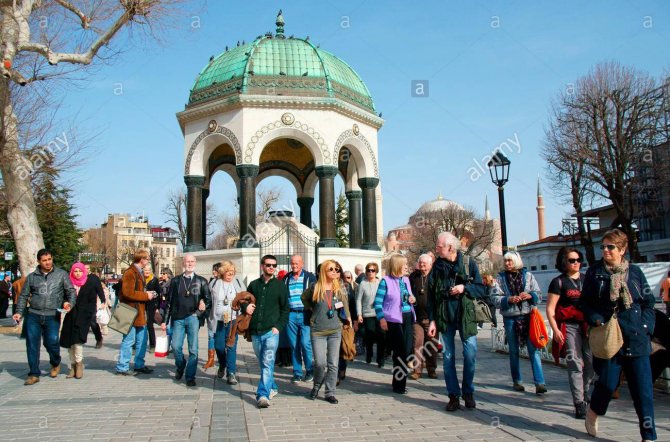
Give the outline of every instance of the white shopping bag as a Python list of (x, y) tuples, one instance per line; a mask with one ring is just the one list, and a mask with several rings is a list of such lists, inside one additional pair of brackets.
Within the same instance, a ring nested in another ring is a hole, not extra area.
[(111, 317), (109, 309), (105, 307), (105, 308), (98, 309), (97, 313), (96, 314), (96, 320), (98, 324), (103, 325), (107, 325), (109, 322)]
[(167, 356), (168, 352), (168, 338), (166, 335), (156, 336), (156, 345), (154, 355), (156, 357), (162, 358)]

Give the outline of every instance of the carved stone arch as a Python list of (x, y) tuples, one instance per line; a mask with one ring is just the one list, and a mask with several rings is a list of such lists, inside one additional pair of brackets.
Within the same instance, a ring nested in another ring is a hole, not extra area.
[(334, 158), (339, 158), (340, 152), (343, 146), (347, 146), (349, 150), (357, 161), (357, 165), (364, 170), (358, 170), (359, 176), (373, 177), (378, 178), (379, 174), (377, 158), (371, 145), (364, 135), (360, 133), (357, 136), (352, 129), (348, 129), (340, 134), (336, 142), (333, 153)]
[(233, 132), (224, 126), (216, 126), (216, 129), (212, 130), (208, 129), (203, 130), (194, 141), (191, 146), (187, 155), (185, 163), (185, 175), (190, 175), (191, 162), (201, 143), (206, 138), (210, 136), (223, 136), (234, 151), (235, 155), (236, 164), (242, 164), (242, 150), (239, 141)]
[[(287, 114), (283, 114), (282, 119), (267, 124), (256, 131), (247, 144), (244, 151), (243, 163), (252, 164), (258, 163), (262, 150), (257, 147), (264, 147), (276, 139), (283, 138), (293, 138), (302, 142), (310, 151), (313, 157), (316, 166), (327, 165), (336, 165), (335, 156), (333, 156), (325, 140), (318, 131), (309, 125), (293, 119), (293, 115)], [(285, 116), (290, 115), (289, 119)]]

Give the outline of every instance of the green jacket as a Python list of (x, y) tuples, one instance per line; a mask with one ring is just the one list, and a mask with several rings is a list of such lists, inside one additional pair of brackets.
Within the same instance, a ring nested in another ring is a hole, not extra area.
[(267, 282), (267, 284), (262, 277), (253, 281), (249, 284), (248, 291), (254, 295), (256, 299), (256, 306), (251, 318), (249, 329), (251, 335), (264, 335), (274, 327), (281, 332), (287, 324), (289, 315), (289, 305), (288, 301), (289, 295), (288, 287), (283, 283), (274, 277)]
[[(427, 308), (430, 320), (435, 321), (438, 331), (443, 332), (450, 326), (457, 326), (463, 334), (463, 340), (477, 334), (477, 324), (475, 316), (474, 299), (482, 297), (484, 293), (484, 286), (477, 266), (473, 259), (467, 259), (467, 271), (464, 262), (463, 255), (458, 251), (456, 263), (452, 263), (442, 258), (438, 258), (429, 275), (428, 283), (428, 295)], [(450, 288), (460, 284), (464, 284), (464, 293), (459, 296), (452, 296), (447, 294)]]

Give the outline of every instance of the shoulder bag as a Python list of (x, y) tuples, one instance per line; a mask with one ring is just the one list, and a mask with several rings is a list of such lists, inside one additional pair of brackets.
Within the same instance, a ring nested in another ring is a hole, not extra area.
[[(107, 325), (111, 329), (116, 331), (124, 335), (128, 334), (138, 315), (138, 309), (122, 302), (119, 302), (115, 308)], [(137, 289), (137, 280), (136, 278), (135, 288)], [(119, 299), (122, 294), (123, 293), (119, 293)]]
[(624, 341), (615, 310), (608, 322), (599, 327), (591, 327), (589, 330), (589, 346), (594, 357), (601, 359), (609, 360), (616, 355), (623, 345)]

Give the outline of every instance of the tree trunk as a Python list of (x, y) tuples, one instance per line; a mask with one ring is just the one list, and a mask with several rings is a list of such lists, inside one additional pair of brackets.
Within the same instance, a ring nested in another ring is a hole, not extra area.
[(10, 95), (9, 82), (8, 78), (0, 77), (0, 99), (1, 125), (0, 142), (0, 169), (3, 179), (7, 204), (7, 219), (14, 241), (22, 275), (28, 275), (37, 265), (36, 255), (38, 250), (44, 247), (43, 237), (36, 215), (36, 209), (31, 184), (32, 167), (22, 153), (19, 147), (17, 119), (14, 113)]

